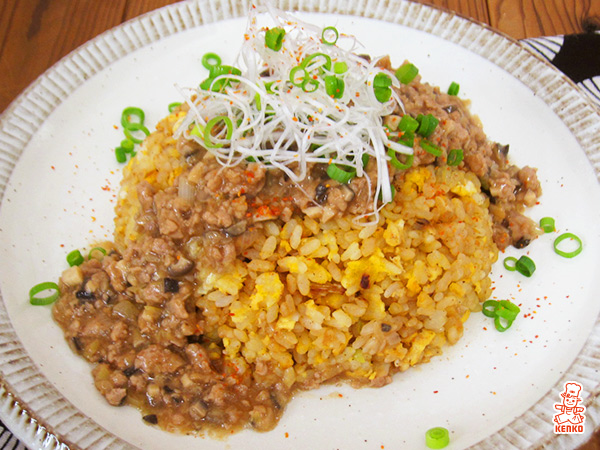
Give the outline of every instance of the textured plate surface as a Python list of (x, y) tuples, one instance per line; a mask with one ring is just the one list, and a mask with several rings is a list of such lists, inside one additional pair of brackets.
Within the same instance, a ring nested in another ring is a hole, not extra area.
[(600, 413), (596, 400), (600, 384), (600, 326), (597, 322), (600, 261), (600, 233), (595, 225), (600, 221), (600, 191), (600, 114), (567, 78), (516, 42), (471, 21), (432, 8), (405, 1), (279, 1), (280, 8), (303, 11), (303, 18), (356, 35), (371, 55), (390, 54), (395, 65), (408, 58), (420, 68), (424, 80), (443, 87), (455, 80), (461, 83), (461, 95), (472, 100), (472, 111), (480, 116), (489, 138), (509, 144), (516, 164), (537, 166), (545, 194), (531, 217), (555, 216), (560, 231), (573, 231), (584, 238), (585, 251), (569, 262), (551, 252), (552, 236), (543, 236), (529, 249), (539, 268), (530, 280), (504, 273), (499, 263), (494, 269), (495, 295), (521, 303), (525, 317), (504, 334), (496, 333), (482, 315), (472, 315), (461, 342), (430, 363), (396, 376), (393, 384), (381, 389), (353, 390), (344, 386), (331, 386), (297, 396), (290, 404), (279, 426), (270, 433), (243, 432), (225, 441), (171, 435), (143, 424), (136, 409), (109, 407), (93, 388), (89, 366), (69, 351), (47, 308), (32, 308), (27, 301), (27, 290), (38, 282), (55, 279), (64, 268), (64, 256), (70, 249), (87, 245), (91, 241), (111, 238), (112, 210), (120, 176), (112, 151), (121, 135), (115, 128), (122, 108), (133, 104), (143, 108), (151, 125), (167, 114), (166, 104), (179, 99), (174, 83), (192, 87), (206, 75), (199, 61), (205, 51), (217, 51), (227, 63), (234, 61), (245, 24), (245, 6), (241, 2), (204, 0), (181, 3), (154, 12), (105, 33), (67, 56), (30, 86), (0, 118), (0, 306), (0, 416), (32, 448), (191, 448), (365, 448), (422, 447), (424, 431), (435, 425), (451, 429), (452, 448), (501, 448), (573, 447), (583, 436), (553, 436), (551, 419), (565, 380), (582, 382), (587, 409), (587, 431), (598, 425)]

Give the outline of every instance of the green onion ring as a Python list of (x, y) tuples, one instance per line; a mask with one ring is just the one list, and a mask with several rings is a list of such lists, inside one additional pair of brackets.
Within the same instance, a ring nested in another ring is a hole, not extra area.
[(173, 102), (168, 105), (168, 109), (169, 113), (173, 113), (175, 109), (182, 105), (181, 104), (180, 102)]
[[(580, 254), (583, 249), (583, 244), (580, 238), (576, 235), (572, 233), (563, 233), (555, 239), (553, 246), (554, 246), (554, 251), (559, 255), (566, 258), (572, 258)], [(558, 248), (559, 244), (566, 239), (571, 239), (575, 240), (578, 246), (574, 251), (568, 252), (563, 251)]]
[(438, 147), (428, 141), (422, 140), (420, 143), (421, 148), (427, 152), (437, 157), (441, 156), (442, 154), (442, 150)]
[(496, 307), (495, 315), (505, 319), (511, 322), (515, 320), (520, 311), (519, 307), (513, 303), (507, 300), (500, 300), (497, 309)]
[(448, 94), (449, 95), (454, 96), (458, 95), (460, 87), (461, 86), (457, 83), (453, 81), (450, 85), (447, 92)]
[(333, 70), (335, 74), (342, 74), (348, 71), (348, 66), (346, 62), (335, 62), (333, 65)]
[(284, 37), (286, 33), (282, 27), (274, 27), (276, 28), (271, 28), (266, 31), (265, 36), (265, 46), (274, 51), (278, 51), (282, 48)]
[[(323, 29), (321, 39), (322, 43), (328, 45), (335, 45), (337, 41), (339, 38), (339, 34), (338, 30), (334, 27), (332, 26), (328, 26)], [(334, 40), (330, 40), (326, 39), (326, 36), (325, 36), (328, 31), (333, 31), (335, 38)]]
[(515, 265), (516, 270), (523, 275), (527, 277), (531, 277), (536, 269), (535, 263), (532, 259), (527, 256), (523, 255), (517, 261)]
[(417, 76), (419, 72), (417, 67), (410, 63), (405, 63), (400, 67), (396, 70), (395, 75), (399, 81), (403, 84), (409, 84)]
[(333, 75), (328, 75), (324, 77), (325, 81), (325, 85), (327, 94), (333, 98), (338, 99), (343, 97), (345, 86), (345, 82), (341, 79)]
[(499, 332), (503, 332), (510, 328), (513, 322), (513, 321), (508, 320), (503, 318), (497, 315), (494, 319), (494, 323), (495, 327)]
[[(331, 57), (324, 53), (318, 52), (312, 54), (305, 57), (300, 65), (302, 67), (308, 72), (312, 72), (314, 70), (318, 68), (321, 73), (323, 67), (327, 71), (331, 71), (332, 64)], [(312, 69), (308, 66), (313, 60), (320, 57), (324, 57), (325, 61), (322, 65)]]
[(92, 256), (93, 252), (98, 251), (104, 255), (105, 257), (107, 253), (105, 249), (101, 247), (95, 247), (91, 249), (88, 255), (88, 260), (92, 259)]
[(70, 267), (74, 266), (78, 266), (84, 262), (84, 259), (80, 251), (81, 250), (75, 249), (67, 254), (66, 259)]
[[(30, 304), (38, 306), (41, 305), (48, 305), (52, 303), (58, 299), (60, 292), (59, 287), (56, 283), (52, 282), (44, 282), (38, 284), (31, 288), (29, 292), (29, 296)], [(39, 293), (46, 290), (54, 290), (55, 292), (46, 297), (35, 297)]]
[(362, 167), (365, 168), (366, 168), (368, 164), (370, 159), (370, 155), (366, 153), (364, 153), (361, 157)]
[(376, 98), (380, 103), (384, 103), (388, 101), (391, 97), (392, 92), (391, 88), (387, 87), (374, 87), (374, 93)]
[(115, 150), (115, 157), (118, 163), (123, 163), (127, 161), (127, 157), (126, 155), (127, 151), (124, 148), (120, 147), (116, 147)]
[(347, 183), (356, 176), (356, 170), (353, 168), (344, 169), (341, 167), (333, 163), (330, 163), (327, 168), (327, 174), (330, 178), (343, 184)]
[[(291, 69), (290, 72), (289, 76), (289, 80), (294, 86), (303, 88), (303, 83), (305, 83), (307, 78), (310, 78), (308, 72), (305, 67), (301, 66), (296, 66)], [(301, 80), (297, 81), (296, 80), (296, 75), (298, 71), (303, 71), (303, 75)]]
[(555, 225), (555, 219), (551, 217), (544, 217), (539, 222), (540, 226), (545, 233), (550, 233), (555, 231), (556, 230)]
[(449, 153), (447, 159), (447, 165), (450, 166), (457, 166), (462, 162), (464, 158), (464, 154), (462, 149), (452, 149)]
[(410, 131), (407, 131), (403, 133), (401, 137), (398, 141), (401, 144), (412, 148), (414, 145), (414, 133)]
[(388, 149), (387, 155), (391, 158), (390, 163), (397, 169), (402, 170), (406, 170), (413, 166), (414, 155), (406, 155), (406, 160), (403, 164), (397, 157), (396, 152), (392, 149)]
[(513, 257), (506, 257), (503, 262), (503, 264), (506, 270), (511, 271), (516, 271), (516, 268), (517, 258)]
[(378, 72), (375, 76), (373, 80), (373, 86), (375, 87), (388, 88), (392, 85), (392, 81), (390, 77), (386, 74), (382, 72)]
[(205, 54), (204, 54), (202, 58), (202, 64), (206, 69), (210, 70), (212, 67), (221, 65), (221, 60), (220, 56), (215, 53), (210, 52)]
[(398, 129), (403, 132), (414, 132), (418, 129), (419, 125), (419, 122), (408, 114), (404, 114), (406, 115), (403, 115), (398, 125)]
[[(131, 129), (132, 126), (137, 125), (143, 125), (145, 118), (145, 114), (143, 110), (137, 107), (128, 107), (123, 110), (121, 117), (121, 123), (124, 129)], [(138, 122), (130, 122), (130, 116), (138, 117)]]
[(211, 133), (212, 129), (218, 122), (223, 121), (227, 129), (226, 134), (226, 139), (229, 140), (231, 139), (233, 131), (233, 124), (231, 120), (228, 116), (216, 116), (209, 120), (206, 125), (204, 132), (204, 143), (207, 148), (219, 148), (224, 145), (219, 143), (217, 144), (213, 143), (211, 139)]
[(313, 92), (317, 90), (319, 86), (319, 82), (316, 80), (309, 77), (303, 81), (302, 86), (303, 91), (308, 93)]
[(447, 429), (442, 427), (435, 427), (427, 430), (425, 437), (426, 437), (426, 445), (431, 449), (435, 450), (444, 448), (448, 445), (450, 441), (449, 437), (449, 433)]
[(127, 138), (133, 142), (137, 144), (142, 143), (144, 139), (139, 139), (133, 136), (131, 133), (137, 131), (142, 131), (146, 136), (150, 135), (150, 133), (148, 129), (142, 124), (132, 123), (128, 128), (124, 128), (124, 133)]
[(495, 317), (495, 312), (498, 306), (499, 302), (496, 300), (486, 300), (482, 305), (482, 313), (486, 316), (491, 318)]
[(431, 114), (428, 114), (424, 116), (420, 114), (417, 116), (417, 120), (419, 123), (419, 127), (416, 133), (424, 137), (428, 137), (434, 132), (436, 128), (440, 121)]
[(133, 151), (135, 145), (134, 142), (129, 139), (123, 139), (120, 144), (120, 148), (121, 147), (128, 153)]

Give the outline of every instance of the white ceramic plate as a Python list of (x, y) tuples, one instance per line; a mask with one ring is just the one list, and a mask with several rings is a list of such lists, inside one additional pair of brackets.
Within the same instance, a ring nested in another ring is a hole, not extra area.
[[(30, 287), (42, 281), (56, 280), (65, 266), (66, 252), (111, 237), (114, 202), (121, 173), (112, 150), (122, 138), (117, 127), (122, 109), (132, 104), (143, 108), (151, 125), (167, 114), (167, 104), (180, 99), (174, 85), (194, 86), (207, 75), (199, 60), (206, 51), (218, 52), (226, 63), (234, 60), (245, 26), (245, 9), (237, 1), (205, 1), (178, 4), (154, 12), (103, 34), (66, 57), (27, 89), (0, 118), (0, 293), (0, 354), (1, 390), (0, 415), (31, 448), (142, 448), (146, 450), (170, 448), (321, 448), (326, 449), (423, 448), (426, 429), (443, 425), (451, 431), (451, 448), (534, 448), (545, 444), (557, 448), (571, 447), (584, 440), (598, 422), (597, 396), (600, 380), (600, 326), (597, 322), (600, 263), (600, 185), (600, 114), (566, 77), (515, 42), (474, 22), (408, 1), (281, 1), (280, 7), (303, 11), (302, 17), (320, 25), (332, 25), (357, 36), (371, 55), (390, 54), (395, 65), (408, 58), (419, 67), (424, 80), (446, 88), (452, 80), (461, 83), (461, 96), (472, 100), (472, 111), (479, 116), (490, 139), (509, 144), (516, 164), (537, 166), (544, 191), (541, 203), (529, 212), (535, 220), (547, 215), (555, 217), (560, 231), (571, 231), (583, 237), (584, 252), (570, 261), (552, 252), (553, 235), (545, 235), (526, 249), (539, 268), (530, 280), (504, 270), (499, 262), (494, 268), (495, 296), (520, 303), (523, 314), (506, 333), (498, 333), (484, 316), (476, 313), (468, 320), (463, 340), (430, 363), (397, 375), (392, 384), (380, 389), (353, 390), (345, 386), (331, 386), (297, 396), (288, 407), (279, 425), (271, 433), (242, 432), (225, 441), (172, 435), (144, 424), (137, 409), (109, 407), (93, 386), (89, 365), (69, 350), (58, 327), (53, 323), (49, 307), (30, 307), (26, 296)], [(587, 435), (554, 437), (552, 426), (553, 407), (566, 380), (582, 382), (587, 410)]]

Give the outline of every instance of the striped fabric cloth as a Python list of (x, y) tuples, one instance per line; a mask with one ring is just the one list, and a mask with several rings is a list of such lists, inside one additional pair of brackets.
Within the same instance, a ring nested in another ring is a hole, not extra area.
[[(588, 33), (550, 37), (530, 38), (522, 41), (532, 50), (548, 60), (580, 86), (590, 99), (600, 107), (600, 32), (592, 32)], [(28, 450), (25, 446), (16, 439), (0, 420), (0, 450)]]
[(27, 447), (20, 442), (4, 425), (1, 421), (0, 423), (0, 449), (5, 450), (27, 450)]

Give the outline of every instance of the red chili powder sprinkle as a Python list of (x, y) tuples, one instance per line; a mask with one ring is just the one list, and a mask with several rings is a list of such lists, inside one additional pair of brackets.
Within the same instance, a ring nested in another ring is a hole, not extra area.
[(289, 433), (287, 432), (285, 432), (285, 438), (289, 438)]

